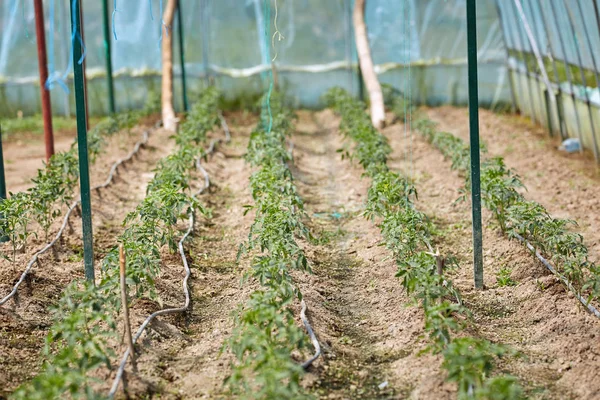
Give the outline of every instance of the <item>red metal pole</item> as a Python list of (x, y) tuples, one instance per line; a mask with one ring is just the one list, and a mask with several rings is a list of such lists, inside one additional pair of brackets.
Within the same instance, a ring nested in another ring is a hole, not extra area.
[(42, 108), (42, 112), (44, 124), (44, 135), (46, 151), (47, 162), (54, 153), (54, 144), (51, 107), (50, 92), (44, 87), (48, 77), (47, 58), (44, 23), (44, 18), (42, 0), (33, 0), (34, 4), (36, 28), (38, 63), (40, 79), (40, 89)]
[[(86, 62), (86, 58), (83, 61), (83, 73), (84, 89), (85, 97), (86, 119), (86, 129), (89, 130), (89, 117), (88, 94), (87, 73)], [(81, 1), (80, 6), (80, 19), (81, 33), (80, 31), (81, 38), (85, 45), (84, 23), (83, 12), (83, 1)]]

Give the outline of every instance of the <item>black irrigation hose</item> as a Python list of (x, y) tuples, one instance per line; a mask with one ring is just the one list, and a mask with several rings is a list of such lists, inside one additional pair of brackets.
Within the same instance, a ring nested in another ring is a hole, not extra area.
[[(139, 328), (132, 342), (134, 346), (152, 320), (159, 316), (184, 312), (188, 309), (190, 302), (190, 297), (188, 285), (188, 281), (191, 273), (183, 245), (185, 241), (192, 233), (195, 222), (194, 210), (192, 209), (190, 215), (188, 229), (178, 244), (179, 253), (182, 259), (185, 272), (185, 276), (182, 284), (186, 300), (182, 307), (165, 309), (157, 311), (148, 316)], [(123, 376), (127, 361), (130, 355), (130, 350), (129, 346), (123, 355), (109, 394), (109, 398), (113, 398), (117, 391)], [(195, 197), (199, 195), (210, 187), (210, 180), (209, 175), (200, 162), (200, 157), (196, 162), (196, 168), (203, 174), (205, 183), (193, 196)], [(218, 114), (226, 137), (225, 142), (229, 143), (231, 139), (230, 132), (226, 122), (221, 113)], [(206, 155), (209, 155), (213, 153), (217, 144), (223, 141), (222, 139), (215, 139), (211, 141)]]
[(534, 252), (537, 258), (541, 261), (543, 265), (563, 282), (567, 287), (587, 309), (594, 315), (600, 319), (600, 311), (593, 306), (580, 295), (578, 293), (569, 281), (563, 276), (540, 254), (538, 250), (533, 247), (527, 240), (520, 235), (516, 233), (512, 234), (520, 241), (527, 246), (530, 251)]
[(321, 353), (321, 348), (318, 340), (306, 316), (307, 307), (305, 301), (302, 299), (301, 304), (302, 308), (300, 313), (301, 319), (310, 337), (312, 343), (315, 349), (315, 354), (309, 359), (302, 364), (302, 368), (306, 370), (311, 366), (314, 361), (320, 357)]
[[(16, 295), (19, 287), (25, 280), (36, 262), (39, 262), (39, 257), (50, 249), (59, 241), (68, 225), (70, 216), (77, 207), (81, 200), (79, 199), (72, 203), (64, 217), (61, 227), (52, 241), (48, 243), (41, 249), (34, 254), (27, 264), (25, 269), (9, 294), (0, 300), (0, 306), (4, 305), (9, 300)], [(124, 158), (119, 160), (113, 164), (109, 172), (109, 174), (105, 182), (92, 188), (92, 191), (103, 189), (112, 184), (115, 175), (119, 166), (131, 160), (148, 141), (149, 137), (149, 131), (145, 131), (142, 136), (142, 139), (136, 143), (133, 150)], [(160, 127), (161, 122), (159, 121), (154, 128)]]

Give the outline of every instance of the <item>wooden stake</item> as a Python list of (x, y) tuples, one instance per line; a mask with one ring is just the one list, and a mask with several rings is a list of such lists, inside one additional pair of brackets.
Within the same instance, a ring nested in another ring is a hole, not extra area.
[(163, 25), (161, 25), (162, 33), (162, 95), (161, 100), (163, 125), (165, 130), (175, 132), (177, 121), (173, 105), (173, 35), (171, 29), (177, 4), (177, 0), (168, 0), (163, 15)]
[(439, 276), (443, 276), (443, 271), (445, 263), (445, 259), (438, 254), (436, 257), (436, 260), (437, 272)]
[(371, 108), (371, 118), (373, 126), (379, 130), (383, 127), (385, 120), (385, 112), (383, 96), (381, 86), (374, 68), (369, 44), (365, 19), (365, 8), (366, 0), (356, 0), (354, 4), (353, 18), (355, 33), (355, 40), (360, 69), (368, 92)]
[(119, 246), (120, 274), (121, 297), (122, 301), (124, 323), (125, 327), (125, 335), (127, 339), (127, 343), (129, 347), (132, 364), (135, 371), (137, 368), (136, 364), (135, 351), (132, 335), (129, 314), (127, 295), (126, 272), (126, 258), (122, 242)]

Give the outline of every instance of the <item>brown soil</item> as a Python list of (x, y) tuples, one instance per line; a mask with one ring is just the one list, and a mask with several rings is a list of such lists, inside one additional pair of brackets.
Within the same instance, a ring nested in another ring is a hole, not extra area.
[[(535, 125), (528, 119), (517, 116), (496, 114), (486, 110), (480, 110), (481, 137), (488, 150), (489, 156), (502, 156), (509, 167), (514, 169), (521, 177), (527, 189), (526, 197), (545, 206), (552, 216), (575, 220), (580, 225), (575, 229), (582, 234), (593, 258), (600, 261), (600, 170), (596, 165), (591, 154), (568, 153), (558, 150), (561, 141), (557, 138), (550, 138), (544, 128)], [(464, 108), (442, 107), (428, 110), (427, 114), (432, 120), (440, 122), (440, 128), (468, 140), (468, 113)]]
[[(45, 159), (45, 146), (42, 138), (38, 135), (19, 134), (19, 139), (7, 141), (3, 144), (3, 150), (5, 165), (5, 175), (7, 191), (15, 193), (25, 190), (31, 186), (31, 178), (35, 177), (38, 169), (43, 168)], [(68, 150), (74, 141), (74, 133), (70, 132), (58, 132), (55, 136), (55, 152)]]
[[(0, 385), (3, 391), (10, 391), (37, 372), (40, 366), (39, 354), (44, 342), (44, 337), (51, 322), (47, 307), (56, 302), (64, 289), (75, 278), (83, 278), (81, 230), (80, 219), (75, 214), (70, 218), (72, 230), (66, 232), (54, 252), (50, 251), (43, 255), (17, 293), (17, 297), (0, 308), (0, 352), (4, 355), (0, 360)], [(171, 145), (163, 146), (169, 134), (160, 130), (152, 133), (148, 144), (133, 161), (121, 167), (113, 185), (104, 190), (92, 192), (92, 201), (94, 234), (95, 262), (98, 266), (106, 252), (115, 245), (116, 236), (122, 231), (122, 222), (127, 213), (133, 209), (145, 195), (145, 186), (152, 176), (151, 172), (159, 158), (168, 153)], [(134, 143), (141, 139), (142, 129), (136, 129), (130, 134), (125, 133), (111, 140), (105, 153), (99, 158), (91, 175), (92, 186), (106, 181), (109, 168), (117, 160), (131, 151)], [(33, 254), (45, 245), (44, 233), (38, 230), (38, 237), (31, 240), (24, 254), (19, 254), (14, 265), (6, 260), (0, 260), (0, 292), (3, 298), (10, 291)], [(58, 218), (50, 231), (52, 238), (62, 222), (62, 218)], [(2, 252), (9, 251), (10, 244), (3, 244)]]
[[(419, 194), (418, 207), (432, 217), (440, 230), (441, 237), (438, 245), (443, 253), (457, 255), (462, 263), (456, 271), (447, 271), (463, 294), (466, 305), (473, 313), (474, 326), (469, 333), (512, 346), (524, 356), (502, 362), (501, 368), (519, 377), (526, 389), (528, 397), (543, 399), (594, 399), (600, 397), (599, 373), (597, 367), (600, 362), (600, 345), (597, 338), (600, 334), (600, 322), (588, 313), (527, 250), (516, 241), (510, 241), (494, 228), (491, 215), (484, 211), (484, 265), (486, 290), (480, 292), (472, 288), (472, 253), (469, 203), (453, 203), (460, 195), (459, 191), (465, 180), (450, 169), (450, 163), (444, 160), (441, 153), (415, 134), (414, 140), (404, 139), (404, 126), (396, 125), (387, 129), (385, 133), (390, 139), (396, 155), (391, 161), (390, 165), (413, 175)], [(545, 165), (563, 155), (544, 151), (544, 157), (532, 150), (526, 155), (526, 141), (510, 144), (520, 151), (520, 155), (504, 154), (510, 167), (520, 159), (519, 171), (526, 173), (525, 183), (535, 188), (526, 195), (539, 201), (544, 199), (540, 188), (530, 182), (531, 176), (538, 176), (522, 165), (527, 163)], [(438, 120), (444, 115), (444, 122), (437, 128), (465, 136), (467, 118), (463, 110), (445, 108), (428, 111), (433, 118)], [(492, 154), (497, 146), (496, 137), (490, 139), (489, 119), (504, 119), (484, 111), (482, 117), (482, 135)], [(516, 286), (499, 287), (495, 277), (502, 268), (507, 268)], [(580, 161), (562, 160), (563, 167), (575, 168)], [(556, 187), (562, 184), (547, 177), (547, 184)], [(542, 201), (552, 213), (556, 205)]]
[[(294, 161), (291, 167), (316, 240), (303, 243), (313, 274), (294, 274), (308, 307), (308, 317), (323, 347), (323, 355), (309, 369), (303, 385), (320, 398), (337, 399), (456, 399), (456, 386), (446, 382), (440, 356), (420, 355), (425, 346), (422, 310), (411, 302), (395, 276), (396, 264), (383, 244), (376, 222), (362, 217), (369, 182), (360, 167), (342, 158), (336, 151), (345, 145), (338, 130), (339, 118), (329, 111), (316, 113), (301, 111), (294, 136)], [(445, 271), (462, 292), (466, 305), (473, 313), (473, 323), (466, 333), (510, 345), (523, 355), (500, 361), (499, 370), (518, 376), (530, 397), (536, 399), (600, 399), (600, 386), (597, 367), (600, 363), (599, 322), (581, 309), (576, 300), (519, 244), (500, 235), (491, 224), (491, 216), (484, 212), (485, 280), (487, 291), (472, 290), (470, 211), (469, 203), (454, 203), (464, 182), (437, 151), (418, 137), (404, 139), (404, 126), (395, 124), (384, 131), (394, 148), (389, 165), (414, 177), (419, 194), (417, 206), (433, 219), (439, 230), (436, 246), (445, 254), (454, 254), (461, 260), (459, 269)], [(127, 394), (133, 398), (189, 399), (227, 398), (222, 389), (232, 357), (220, 351), (232, 331), (232, 314), (257, 285), (250, 283), (240, 284), (241, 273), (249, 266), (249, 256), (236, 265), (237, 247), (246, 239), (254, 216), (250, 213), (244, 216), (244, 205), (252, 203), (248, 185), (251, 169), (243, 159), (249, 135), (257, 120), (240, 113), (227, 115), (234, 141), (222, 147), (204, 164), (211, 177), (212, 189), (200, 199), (213, 210), (213, 217), (196, 222), (195, 235), (185, 244), (192, 267), (190, 312), (161, 319), (150, 326), (138, 345), (138, 373), (127, 373)], [(55, 261), (50, 254), (35, 269), (30, 283), (23, 288), (19, 304), (0, 309), (0, 386), (8, 393), (19, 383), (31, 377), (39, 367), (39, 353), (48, 324), (47, 306), (55, 301), (66, 284), (81, 273), (80, 226), (74, 222), (75, 233), (67, 235)], [(152, 147), (167, 142), (164, 132), (152, 135), (151, 144), (121, 175), (115, 186), (93, 199), (97, 262), (114, 243), (121, 229), (120, 221), (143, 197), (153, 164), (171, 149)], [(132, 305), (132, 323), (134, 331), (148, 314), (165, 306), (180, 306), (185, 299), (181, 290), (182, 265), (179, 256), (164, 249), (162, 273), (157, 282), (161, 302), (139, 301)], [(0, 294), (8, 290), (15, 277), (9, 265), (1, 265)], [(495, 276), (501, 268), (508, 268), (516, 286), (499, 287)], [(110, 161), (102, 157), (92, 176), (98, 182)], [(529, 170), (524, 167), (525, 183), (531, 185)], [(297, 303), (294, 307), (297, 316), (300, 308)]]
[[(252, 212), (244, 216), (244, 205), (253, 203), (247, 184), (251, 171), (243, 158), (250, 133), (257, 121), (253, 118), (249, 119), (239, 114), (227, 116), (232, 132), (232, 143), (218, 146), (217, 151), (204, 166), (210, 176), (212, 189), (200, 198), (201, 202), (212, 209), (212, 218), (197, 222), (194, 236), (186, 245), (191, 262), (192, 276), (190, 283), (192, 302), (191, 309), (185, 315), (163, 319), (157, 324), (152, 325), (139, 348), (138, 366), (140, 374), (134, 376), (129, 373), (128, 394), (135, 397), (156, 393), (166, 399), (187, 399), (216, 398), (222, 392), (223, 380), (228, 376), (231, 357), (227, 354), (220, 355), (221, 350), (232, 329), (232, 313), (243, 303), (255, 285), (240, 285), (241, 273), (248, 263), (244, 259), (238, 266), (236, 259), (239, 246), (247, 237), (253, 218)], [(180, 299), (176, 304), (184, 303), (178, 278), (177, 285), (171, 292), (179, 295)], [(181, 271), (181, 261), (173, 259), (176, 263)], [(132, 326), (140, 325), (141, 319)]]
[(324, 349), (324, 356), (314, 364), (308, 379), (312, 387), (321, 398), (404, 398), (411, 393), (427, 393), (437, 399), (447, 398), (452, 389), (443, 385), (443, 375), (440, 370), (440, 359), (432, 356), (417, 356), (426, 344), (421, 338), (423, 318), (419, 309), (407, 306), (410, 301), (395, 278), (396, 267), (387, 250), (381, 245), (382, 239), (376, 225), (362, 216), (369, 181), (361, 177), (363, 170), (342, 158), (336, 151), (344, 146), (338, 130), (339, 119), (328, 110), (317, 114), (301, 113), (294, 140), (295, 158), (293, 172), (314, 230), (320, 236), (321, 246), (308, 246), (307, 253), (315, 274), (304, 278), (300, 286), (309, 308), (309, 317)]

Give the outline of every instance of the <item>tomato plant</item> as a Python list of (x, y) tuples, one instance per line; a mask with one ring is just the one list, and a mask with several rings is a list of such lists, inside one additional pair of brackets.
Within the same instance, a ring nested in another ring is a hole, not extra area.
[[(437, 274), (436, 259), (432, 251), (433, 224), (425, 215), (416, 209), (413, 200), (417, 195), (416, 190), (411, 182), (388, 169), (386, 164), (389, 147), (383, 135), (373, 128), (361, 102), (355, 100), (347, 93), (340, 89), (332, 89), (325, 97), (329, 103), (342, 117), (341, 128), (344, 134), (355, 142), (354, 158), (365, 168), (365, 172), (371, 179), (365, 214), (369, 219), (378, 221), (386, 246), (391, 250), (398, 265), (397, 276), (406, 290), (424, 310), (426, 331), (431, 341), (427, 350), (444, 355), (443, 365), (448, 373), (448, 380), (456, 382), (459, 389), (459, 398), (487, 399), (491, 389), (495, 390), (495, 399), (520, 399), (521, 388), (512, 376), (490, 377), (495, 360), (510, 352), (504, 346), (494, 344), (486, 340), (467, 337), (452, 337), (464, 327), (464, 317), (469, 315), (450, 279)], [(450, 138), (449, 133), (436, 137), (435, 124), (423, 120), (415, 125), (448, 154), (460, 153), (453, 162), (456, 169), (468, 164), (468, 149), (458, 141)], [(377, 145), (380, 150), (372, 151)]]

